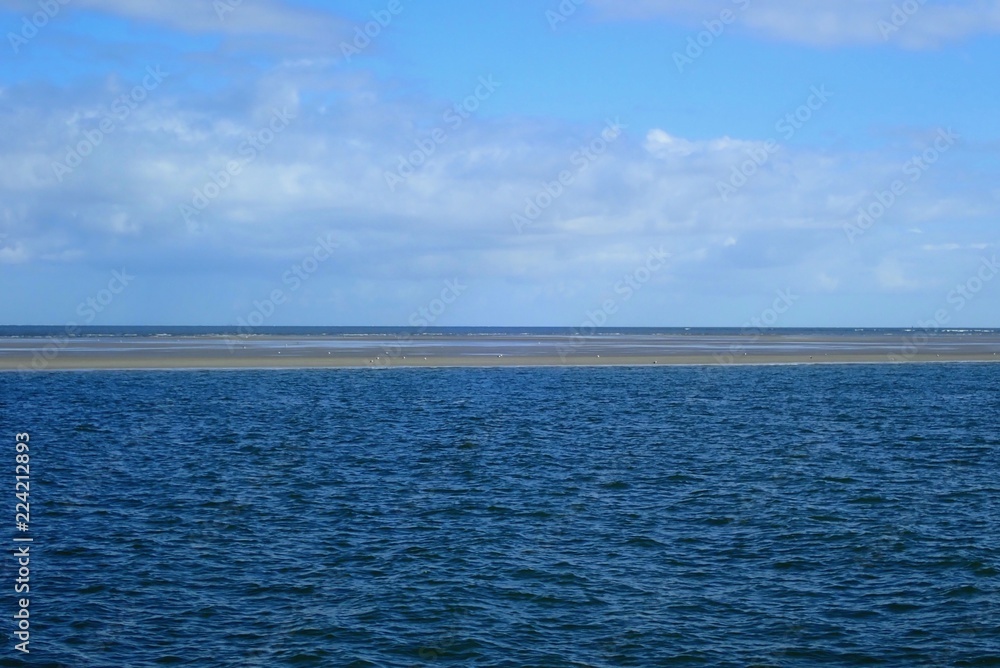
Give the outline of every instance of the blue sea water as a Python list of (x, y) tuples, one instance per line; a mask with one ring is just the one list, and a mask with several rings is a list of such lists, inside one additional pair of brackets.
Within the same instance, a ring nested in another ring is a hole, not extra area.
[(821, 336), (825, 338), (862, 335), (874, 337), (894, 335), (903, 336), (915, 332), (929, 336), (943, 335), (975, 337), (1000, 333), (999, 328), (858, 328), (726, 327), (455, 327), (371, 326), (266, 326), (249, 328), (237, 326), (128, 326), (122, 325), (82, 326), (71, 323), (63, 326), (45, 325), (0, 325), (0, 338), (9, 337), (39, 338), (120, 337), (150, 337), (253, 336), (257, 335), (307, 337), (326, 336), (366, 336), (382, 338), (394, 338), (410, 336), (506, 336), (529, 335), (538, 336), (553, 335), (574, 336), (583, 333), (607, 336), (632, 335), (751, 335), (772, 334)]
[(0, 603), (8, 620), (0, 665), (103, 666), (973, 666), (1000, 665), (1000, 366), (991, 363), (822, 366), (81, 372), (11, 375), (0, 392), (0, 422), (13, 472), (14, 432), (31, 433), (31, 655), (13, 651), (14, 559), (2, 558)]

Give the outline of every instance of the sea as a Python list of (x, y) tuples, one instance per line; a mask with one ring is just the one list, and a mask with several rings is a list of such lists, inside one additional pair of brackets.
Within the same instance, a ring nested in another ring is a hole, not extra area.
[[(8, 460), (7, 548), (0, 564), (0, 605), (6, 620), (0, 666), (386, 666), (1000, 666), (1000, 365), (988, 363), (842, 365), (78, 371), (0, 374), (0, 457)], [(15, 468), (18, 433), (30, 434), (30, 529), (20, 532), (15, 523)], [(15, 593), (19, 549), (30, 549), (29, 593)], [(17, 649), (21, 609), (29, 610), (30, 654)]]
[(64, 326), (42, 325), (0, 325), (0, 338), (134, 337), (251, 336), (363, 336), (395, 338), (421, 336), (574, 336), (587, 335), (610, 336), (639, 335), (733, 335), (758, 336), (767, 334), (804, 335), (824, 337), (889, 336), (906, 336), (910, 334), (979, 336), (1000, 334), (1000, 328), (906, 328), (864, 327), (848, 328), (784, 327), (776, 328), (760, 326), (734, 327), (504, 327), (450, 326), (446, 327), (424, 326), (266, 326), (262, 327), (230, 326), (176, 326), (78, 325), (71, 323)]

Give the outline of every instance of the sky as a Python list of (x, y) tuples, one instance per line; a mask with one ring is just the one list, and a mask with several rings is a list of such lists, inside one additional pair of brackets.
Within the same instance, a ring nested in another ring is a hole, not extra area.
[(1000, 161), (1000, 0), (383, 0), (338, 2), (295, 0), (0, 0), (0, 324), (113, 325), (567, 326), (1000, 327)]

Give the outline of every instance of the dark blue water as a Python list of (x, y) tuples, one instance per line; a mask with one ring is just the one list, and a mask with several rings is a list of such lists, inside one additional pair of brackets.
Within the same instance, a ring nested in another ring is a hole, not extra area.
[[(13, 471), (13, 433), (28, 430), (32, 439), (31, 666), (629, 666), (1000, 665), (1000, 364), (854, 366), (151, 372), (67, 372), (9, 376), (0, 393), (0, 424)], [(17, 603), (10, 584), (1, 585), (0, 605), (9, 621)], [(22, 665), (8, 633), (0, 665)], [(0, 577), (12, 584), (16, 565), (4, 557)]]
[(742, 335), (781, 334), (795, 336), (805, 335), (823, 337), (854, 336), (904, 336), (915, 331), (928, 335), (946, 334), (951, 336), (962, 335), (972, 337), (1000, 334), (999, 328), (820, 328), (716, 327), (441, 327), (383, 326), (279, 326), (254, 327), (250, 333), (245, 326), (129, 326), (123, 325), (81, 326), (71, 323), (66, 325), (0, 325), (0, 337), (46, 337), (53, 338), (163, 336), (240, 336), (255, 335), (278, 336), (356, 336), (393, 337), (423, 335), (434, 336), (496, 336), (500, 335), (559, 336), (572, 336), (581, 334), (581, 329), (592, 335)]

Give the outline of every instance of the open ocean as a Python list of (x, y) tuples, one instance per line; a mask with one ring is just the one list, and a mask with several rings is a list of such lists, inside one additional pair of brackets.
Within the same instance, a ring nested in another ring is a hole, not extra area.
[(367, 336), (389, 338), (420, 336), (452, 336), (573, 335), (590, 334), (611, 336), (632, 335), (681, 335), (702, 336), (708, 334), (753, 336), (767, 333), (835, 337), (864, 335), (874, 337), (906, 334), (917, 332), (931, 336), (942, 334), (975, 336), (986, 334), (1000, 334), (1000, 328), (868, 328), (720, 327), (454, 327), (346, 326), (270, 326), (255, 328), (208, 326), (78, 326), (72, 324), (64, 326), (0, 325), (0, 337), (119, 337), (164, 336), (170, 337), (267, 335), (272, 336)]
[(1, 376), (0, 415), (12, 474), (16, 431), (31, 435), (31, 655), (13, 650), (16, 562), (8, 553), (0, 569), (8, 629), (2, 666), (673, 666), (1000, 666), (1000, 365), (941, 364), (813, 366), (46, 372)]

